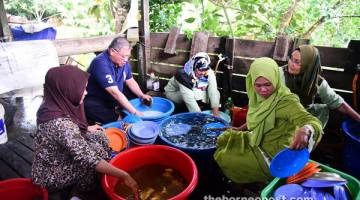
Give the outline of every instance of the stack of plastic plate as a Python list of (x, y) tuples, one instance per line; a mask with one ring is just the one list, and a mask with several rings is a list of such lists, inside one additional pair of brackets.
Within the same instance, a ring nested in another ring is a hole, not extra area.
[(156, 122), (150, 121), (139, 121), (131, 126), (128, 135), (130, 142), (135, 145), (143, 145), (154, 144), (157, 137), (159, 133), (159, 126)]
[(295, 183), (300, 183), (304, 181), (308, 178), (312, 176), (316, 173), (321, 171), (320, 167), (319, 169), (319, 164), (312, 162), (308, 162), (304, 168), (301, 171), (294, 175), (287, 178), (287, 182), (288, 184)]

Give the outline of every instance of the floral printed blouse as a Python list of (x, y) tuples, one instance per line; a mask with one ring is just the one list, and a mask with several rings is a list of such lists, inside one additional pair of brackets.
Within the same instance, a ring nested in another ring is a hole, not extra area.
[(83, 188), (84, 190), (92, 187), (91, 185), (95, 184), (96, 178), (95, 168), (101, 159), (110, 160), (109, 154), (110, 150), (108, 146), (108, 140), (104, 133), (101, 131), (90, 133), (82, 134), (78, 126), (69, 118), (58, 118), (38, 125), (37, 130), (34, 136), (35, 154), (32, 169), (32, 176), (34, 183), (38, 184), (51, 190), (61, 189), (76, 184)]

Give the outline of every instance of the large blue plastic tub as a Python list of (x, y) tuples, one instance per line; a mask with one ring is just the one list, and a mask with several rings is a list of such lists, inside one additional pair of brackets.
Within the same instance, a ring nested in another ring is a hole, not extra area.
[[(161, 121), (161, 120), (166, 118), (171, 115), (174, 111), (175, 107), (172, 101), (169, 100), (165, 98), (157, 97), (152, 97), (153, 101), (151, 106), (147, 106), (141, 103), (141, 99), (139, 98), (135, 98), (137, 99), (130, 100), (130, 103), (139, 111), (144, 113), (145, 114), (148, 112), (157, 112), (157, 114), (155, 115), (147, 116), (147, 115), (140, 117), (143, 121)], [(130, 114), (126, 111), (123, 111), (128, 114)]]
[[(193, 112), (195, 113), (182, 113), (171, 116), (163, 120), (160, 125), (160, 131), (159, 136), (162, 141), (166, 144), (182, 150), (189, 153), (196, 153), (211, 154), (215, 151), (216, 147), (216, 140), (218, 135), (222, 133), (222, 131), (214, 131), (208, 132), (205, 125), (211, 123), (217, 123), (221, 124), (225, 127), (229, 125), (224, 119), (207, 114)], [(183, 141), (190, 141), (183, 138), (190, 138), (190, 136), (195, 139), (191, 143)], [(202, 143), (205, 142), (209, 139), (208, 143), (203, 145)]]
[[(215, 160), (213, 159), (213, 155), (216, 149), (216, 142), (217, 138), (223, 131), (213, 131), (209, 133), (203, 128), (212, 123), (216, 124), (220, 124), (224, 126), (228, 126), (228, 123), (223, 119), (219, 117), (215, 117), (212, 115), (201, 113), (181, 113), (179, 114), (173, 115), (163, 120), (160, 125), (159, 142), (166, 145), (174, 147), (183, 151), (190, 155), (197, 165), (199, 169), (202, 173), (201, 177), (205, 180), (207, 175), (211, 175), (217, 168)], [(188, 145), (190, 140), (185, 140), (184, 137), (189, 138), (195, 138), (190, 142), (194, 145)], [(173, 137), (168, 137), (170, 132)], [(215, 126), (209, 126), (212, 127), (217, 127)], [(172, 128), (175, 126), (177, 128)]]
[(360, 179), (360, 161), (359, 157), (360, 149), (360, 123), (353, 120), (347, 120), (342, 123), (342, 128), (345, 134), (346, 138), (346, 144), (344, 150), (344, 165), (347, 172), (352, 175), (359, 179)]
[(12, 27), (11, 29), (14, 41), (33, 40), (45, 40), (43, 39), (54, 40), (56, 37), (56, 31), (55, 29), (50, 27), (42, 30), (42, 31), (31, 33), (26, 33), (22, 27), (20, 26), (16, 26), (18, 27)]

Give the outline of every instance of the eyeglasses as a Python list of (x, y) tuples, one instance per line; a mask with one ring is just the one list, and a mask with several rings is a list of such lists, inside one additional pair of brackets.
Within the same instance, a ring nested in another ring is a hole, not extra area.
[(120, 52), (118, 49), (112, 48), (112, 50), (114, 50), (122, 59), (127, 60), (128, 60), (130, 56), (128, 55), (126, 56), (121, 53)]

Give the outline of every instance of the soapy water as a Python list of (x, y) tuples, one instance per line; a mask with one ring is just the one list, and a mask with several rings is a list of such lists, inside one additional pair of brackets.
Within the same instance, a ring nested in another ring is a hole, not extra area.
[(217, 136), (224, 132), (221, 130), (212, 130), (205, 128), (206, 124), (213, 123), (221, 123), (216, 118), (211, 116), (205, 115), (194, 114), (193, 116), (189, 117), (189, 115), (185, 116), (179, 116), (178, 118), (174, 118), (168, 121), (162, 128), (163, 136), (169, 141), (177, 146), (185, 148), (200, 149), (204, 149), (213, 148), (216, 146), (216, 142)]
[(159, 111), (153, 111), (149, 110), (151, 111), (143, 111), (144, 117), (155, 117), (159, 116), (163, 114), (163, 112)]

